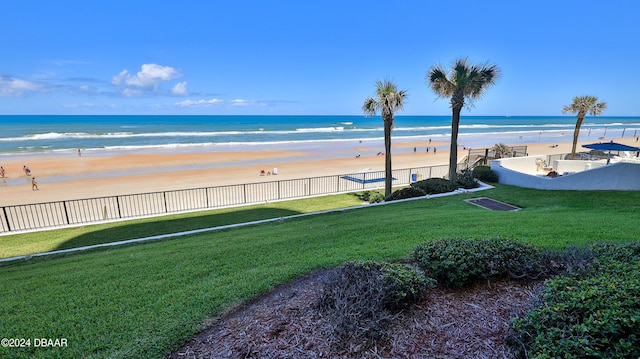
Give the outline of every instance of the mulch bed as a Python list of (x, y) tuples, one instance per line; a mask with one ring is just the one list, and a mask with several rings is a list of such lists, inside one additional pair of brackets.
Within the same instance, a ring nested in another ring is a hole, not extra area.
[(480, 282), (461, 289), (439, 288), (428, 290), (420, 301), (396, 315), (391, 325), (382, 337), (370, 348), (338, 348), (330, 339), (331, 328), (327, 320), (320, 315), (315, 306), (328, 270), (321, 270), (293, 281), (230, 313), (223, 314), (211, 320), (214, 324), (167, 357), (171, 359), (200, 358), (509, 358), (509, 352), (503, 345), (512, 317), (521, 316), (530, 308), (536, 298), (536, 289), (542, 282), (519, 282), (507, 280)]

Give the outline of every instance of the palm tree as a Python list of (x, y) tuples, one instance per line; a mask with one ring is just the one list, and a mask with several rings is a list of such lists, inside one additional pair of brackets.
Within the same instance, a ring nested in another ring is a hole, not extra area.
[(439, 64), (431, 67), (428, 72), (426, 78), (428, 84), (433, 91), (440, 97), (447, 98), (451, 98), (452, 118), (452, 127), (450, 151), (449, 176), (450, 181), (456, 181), (457, 159), (457, 142), (460, 118), (460, 113), (466, 102), (467, 107), (471, 107), (474, 100), (480, 98), (488, 87), (495, 84), (500, 75), (500, 71), (497, 66), (486, 63), (480, 66), (469, 64), (467, 58), (459, 58), (454, 63), (449, 73)]
[(376, 98), (368, 97), (366, 98), (362, 107), (363, 114), (368, 117), (374, 116), (378, 112), (380, 112), (384, 123), (385, 159), (385, 198), (391, 194), (392, 186), (391, 146), (391, 131), (393, 127), (394, 117), (394, 113), (402, 109), (407, 95), (406, 90), (398, 91), (396, 85), (389, 80), (378, 80), (376, 83)]
[(506, 157), (509, 153), (510, 149), (507, 145), (503, 143), (499, 143), (494, 145), (493, 149), (495, 153), (495, 158), (502, 158)]
[(571, 156), (572, 161), (575, 158), (576, 148), (581, 125), (587, 113), (589, 113), (594, 116), (600, 115), (605, 110), (607, 105), (605, 102), (597, 103), (598, 97), (585, 95), (586, 96), (578, 96), (573, 98), (572, 104), (563, 108), (562, 113), (577, 113), (577, 120), (573, 136), (573, 140)]

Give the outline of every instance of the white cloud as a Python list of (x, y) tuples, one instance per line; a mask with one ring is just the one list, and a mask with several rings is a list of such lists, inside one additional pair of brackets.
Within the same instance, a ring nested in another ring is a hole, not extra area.
[(237, 106), (244, 106), (249, 105), (250, 102), (246, 100), (239, 99), (235, 99), (231, 101), (230, 101), (232, 105)]
[(185, 96), (188, 94), (186, 86), (187, 86), (187, 82), (185, 80), (184, 82), (180, 82), (174, 85), (172, 89), (172, 93), (176, 95)]
[(221, 99), (214, 98), (210, 99), (188, 100), (177, 102), (174, 105), (179, 107), (198, 108), (225, 105), (241, 107), (246, 106), (266, 106), (266, 103), (253, 100), (236, 99), (227, 101)]
[(267, 105), (263, 102), (260, 102), (253, 100), (235, 99), (230, 101), (230, 104), (234, 106), (248, 106), (252, 105), (257, 106), (263, 106)]
[(26, 92), (34, 91), (43, 89), (41, 85), (36, 83), (15, 78), (9, 77), (0, 76), (0, 96), (22, 96)]
[(179, 102), (176, 103), (177, 106), (182, 107), (206, 107), (220, 104), (224, 103), (224, 101), (219, 99), (213, 98), (214, 99), (204, 100), (205, 99), (197, 100), (187, 100)]
[(132, 97), (140, 95), (142, 95), (144, 92), (138, 89), (129, 88), (125, 88), (124, 90), (123, 88), (122, 94), (127, 97)]
[(111, 79), (111, 83), (116, 86), (121, 86), (126, 88), (130, 88), (132, 87), (146, 90), (157, 91), (158, 87), (161, 82), (168, 81), (178, 78), (181, 76), (180, 72), (173, 67), (157, 65), (158, 64), (143, 64), (141, 67), (141, 71), (134, 75), (130, 74), (126, 69), (122, 71)]

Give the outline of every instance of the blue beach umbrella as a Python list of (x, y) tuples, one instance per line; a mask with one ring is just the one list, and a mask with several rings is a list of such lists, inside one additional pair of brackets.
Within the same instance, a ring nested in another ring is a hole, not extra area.
[(609, 142), (598, 143), (583, 145), (582, 147), (588, 148), (594, 150), (608, 151), (607, 164), (610, 162), (610, 157), (611, 151), (620, 151), (639, 152), (640, 148), (632, 146), (624, 145), (626, 144), (615, 143), (613, 141)]

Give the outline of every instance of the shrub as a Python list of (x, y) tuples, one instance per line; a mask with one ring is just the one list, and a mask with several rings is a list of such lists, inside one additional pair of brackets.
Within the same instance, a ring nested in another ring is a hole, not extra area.
[(424, 191), (418, 188), (414, 187), (407, 187), (393, 192), (390, 196), (385, 199), (388, 201), (390, 201), (410, 198), (419, 197), (425, 196), (426, 194)]
[(458, 188), (457, 184), (445, 179), (439, 178), (430, 178), (424, 180), (413, 183), (411, 186), (418, 189), (423, 191), (426, 194), (432, 194), (445, 193), (454, 191)]
[(591, 271), (592, 275), (582, 279), (564, 276), (549, 280), (540, 296), (540, 300), (536, 308), (528, 313), (527, 317), (513, 320), (512, 332), (507, 339), (507, 343), (519, 358), (549, 358), (553, 357), (572, 358), (640, 358), (640, 282), (640, 264), (636, 259), (632, 262), (623, 262), (615, 260), (601, 265), (599, 269)]
[(344, 350), (359, 352), (365, 351), (376, 340), (384, 335), (396, 309), (405, 307), (410, 302), (418, 299), (420, 295), (432, 282), (421, 273), (404, 264), (385, 264), (361, 261), (359, 262), (349, 262), (331, 271), (324, 285), (317, 307), (323, 313), (332, 330), (331, 338), (333, 343)]
[(488, 166), (477, 166), (473, 169), (473, 173), (474, 177), (483, 182), (497, 183), (499, 179), (498, 180), (498, 175)]
[(377, 192), (372, 192), (369, 198), (368, 202), (371, 203), (379, 203), (384, 201), (385, 200), (384, 195), (383, 193)]
[[(575, 357), (606, 358), (640, 358), (640, 303), (637, 299), (640, 295), (640, 243), (634, 242), (624, 245), (608, 243), (595, 245), (577, 250), (571, 249), (567, 251), (575, 266), (581, 268), (579, 276), (563, 275), (548, 281), (535, 308), (523, 318), (513, 320), (511, 330), (506, 342), (519, 358)], [(579, 263), (589, 263), (587, 266), (574, 264)]]
[(591, 248), (584, 246), (582, 247), (571, 247), (560, 250), (552, 250), (550, 249), (544, 250), (539, 266), (543, 272), (546, 268), (545, 278), (554, 275), (562, 275), (574, 277), (580, 277), (589, 273), (596, 266), (593, 252)]
[(367, 191), (369, 190), (363, 192), (359, 194), (358, 195), (359, 199), (365, 202), (369, 202), (369, 200), (371, 195), (371, 191)]
[(470, 189), (479, 187), (479, 185), (475, 179), (473, 173), (473, 171), (467, 169), (457, 174), (457, 179), (456, 177), (458, 187), (466, 189)]
[(385, 196), (381, 193), (376, 191), (363, 191), (359, 196), (360, 200), (370, 203), (378, 203), (383, 201)]
[(531, 245), (505, 239), (445, 239), (425, 243), (414, 249), (412, 255), (415, 262), (425, 271), (427, 275), (437, 280), (438, 283), (447, 286), (461, 286), (470, 281), (480, 279), (487, 279), (499, 277), (524, 278), (538, 277), (542, 270), (538, 264), (543, 252)]
[(396, 309), (406, 308), (408, 304), (418, 300), (421, 294), (424, 290), (435, 286), (435, 280), (425, 277), (423, 273), (414, 269), (413, 267), (403, 264), (382, 264), (382, 277), (386, 285), (387, 299), (385, 303), (386, 307), (393, 310)]
[(612, 261), (627, 262), (636, 261), (640, 259), (640, 242), (632, 242), (627, 244), (609, 243), (601, 243), (591, 246), (594, 255), (597, 263), (608, 262)]

